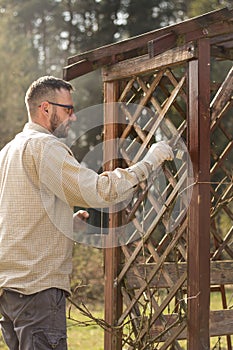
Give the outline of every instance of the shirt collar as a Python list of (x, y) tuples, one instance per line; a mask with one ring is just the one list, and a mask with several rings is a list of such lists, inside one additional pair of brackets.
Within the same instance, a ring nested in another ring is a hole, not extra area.
[(38, 124), (33, 122), (29, 122), (27, 123), (26, 123), (23, 129), (23, 131), (31, 131), (31, 130), (40, 132), (48, 134), (51, 134), (51, 132), (45, 128)]

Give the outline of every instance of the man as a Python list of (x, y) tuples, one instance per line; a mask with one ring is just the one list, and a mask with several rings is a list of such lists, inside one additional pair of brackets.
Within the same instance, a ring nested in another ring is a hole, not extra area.
[[(66, 331), (65, 298), (70, 292), (69, 278), (72, 267), (72, 254), (73, 242), (68, 233), (72, 228), (72, 210), (73, 206), (92, 207), (105, 207), (124, 200), (132, 195), (138, 183), (146, 179), (151, 171), (164, 161), (173, 157), (172, 149), (163, 141), (152, 146), (142, 161), (127, 169), (117, 169), (111, 172), (105, 172), (99, 175), (89, 169), (81, 167), (61, 138), (66, 137), (71, 123), (76, 120), (71, 93), (73, 89), (70, 83), (51, 76), (44, 76), (32, 83), (26, 94), (25, 101), (28, 113), (28, 122), (21, 133), (1, 150), (0, 156), (0, 306), (2, 334), (10, 350), (45, 350), (52, 349), (67, 350)], [(86, 220), (89, 214), (85, 211), (80, 211), (77, 216)]]

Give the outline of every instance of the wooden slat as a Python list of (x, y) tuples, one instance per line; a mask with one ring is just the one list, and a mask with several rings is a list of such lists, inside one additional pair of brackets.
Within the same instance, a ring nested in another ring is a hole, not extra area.
[[(229, 309), (224, 310), (210, 311), (210, 336), (212, 337), (216, 336), (233, 335), (233, 310)], [(165, 332), (164, 324), (161, 323), (160, 320), (156, 320), (156, 321), (150, 328), (151, 332), (150, 334), (151, 338), (157, 338), (160, 342), (165, 341), (170, 338)], [(179, 323), (179, 314), (174, 314), (172, 315), (164, 315), (166, 322), (166, 327), (170, 327), (174, 323), (174, 333), (177, 328), (176, 323)], [(183, 340), (187, 339), (187, 329), (180, 332), (176, 339), (179, 340)]]
[(225, 148), (221, 154), (215, 162), (212, 167), (210, 171), (212, 176), (215, 173), (219, 167), (221, 167), (224, 162), (227, 158), (227, 157), (230, 153), (232, 151), (233, 145), (233, 140), (231, 140)]
[(221, 35), (215, 36), (210, 39), (210, 44), (213, 45), (221, 45), (228, 42), (232, 42), (233, 40), (233, 33), (231, 32), (229, 32), (229, 33)]
[[(153, 278), (150, 283), (150, 288), (168, 288), (171, 286), (164, 277), (163, 272), (167, 272), (174, 284), (180, 276), (187, 270), (187, 262), (182, 262), (172, 263), (165, 262), (158, 271), (157, 267), (157, 263), (141, 264), (137, 265), (137, 273), (134, 272), (133, 265), (126, 274), (127, 284), (128, 289), (136, 289), (140, 288), (144, 276), (148, 276), (154, 268), (157, 272)], [(227, 261), (211, 261), (211, 276), (210, 285), (228, 285), (233, 284), (233, 263), (232, 259)], [(184, 285), (187, 286), (186, 282)]]
[(230, 102), (233, 96), (233, 67), (232, 67), (227, 75), (227, 76), (218, 90), (213, 99), (210, 106), (211, 108), (211, 131), (215, 125), (216, 124), (220, 114), (225, 105)]
[[(131, 265), (135, 260), (139, 253), (143, 247), (144, 244), (150, 236), (153, 231), (171, 203), (185, 180), (188, 173), (184, 173), (182, 177), (179, 180), (177, 184), (167, 199), (157, 215), (151, 224), (147, 231), (143, 237), (143, 238), (138, 244), (136, 248), (129, 259), (126, 263), (124, 267), (122, 269), (117, 279), (117, 283), (120, 283), (126, 272), (127, 272)], [(184, 223), (179, 229), (179, 234), (182, 233), (182, 229), (184, 229)], [(177, 238), (177, 236), (172, 243), (173, 244), (174, 244)]]
[[(170, 81), (170, 85), (171, 83), (174, 87), (175, 86), (178, 84), (178, 80), (177, 79), (174, 75), (172, 71), (173, 70), (167, 69), (166, 72), (166, 77), (168, 81)], [(187, 96), (185, 91), (183, 90), (185, 89), (181, 89), (180, 95), (181, 95), (186, 104), (187, 104)], [(168, 85), (169, 85), (169, 82), (167, 82), (166, 84), (166, 82), (162, 80), (162, 84), (163, 86)], [(186, 115), (185, 116), (186, 118)]]
[(164, 343), (160, 349), (163, 350), (167, 350), (168, 348), (168, 346), (172, 345), (172, 344), (175, 339), (179, 339), (179, 337), (182, 332), (185, 328), (187, 323), (183, 322), (178, 325), (180, 326), (177, 326), (175, 330), (172, 335), (173, 336), (170, 336), (166, 339)]
[(142, 146), (134, 157), (133, 161), (136, 162), (138, 161), (142, 153), (148, 144), (152, 135), (153, 135), (159, 126), (164, 117), (174, 101), (176, 97), (180, 91), (185, 81), (185, 76), (183, 76), (178, 84), (174, 88), (159, 114), (158, 118), (155, 120), (154, 124), (151, 128), (150, 132), (147, 136), (143, 142)]
[(103, 81), (109, 81), (117, 79), (123, 79), (129, 76), (134, 76), (137, 71), (141, 74), (149, 73), (157, 69), (161, 69), (167, 66), (171, 66), (178, 65), (182, 62), (192, 59), (196, 56), (196, 52), (195, 47), (192, 42), (188, 44), (169, 50), (164, 53), (157, 56), (149, 59), (148, 55), (140, 56), (132, 59), (117, 63), (112, 66), (106, 67), (103, 70)]
[(216, 233), (214, 233), (214, 237), (219, 239), (217, 240), (218, 244), (218, 248), (217, 246), (216, 249), (213, 255), (212, 259), (215, 260), (219, 259), (224, 250), (233, 258), (233, 251), (230, 246), (231, 246), (231, 243), (233, 231), (233, 226), (232, 226), (227, 233), (223, 239)]
[(65, 80), (69, 81), (75, 78), (76, 77), (84, 75), (96, 69), (93, 63), (93, 62), (88, 61), (87, 59), (83, 59), (76, 63), (72, 64), (71, 63), (68, 67), (64, 67), (63, 70), (63, 76), (65, 79)]
[(125, 101), (127, 95), (131, 90), (133, 87), (133, 85), (135, 81), (135, 77), (131, 78), (127, 83), (127, 84), (124, 89), (121, 93), (120, 98), (119, 96), (118, 102), (124, 102), (124, 99)]
[[(145, 316), (141, 314), (142, 307), (140, 308), (138, 304), (135, 304), (133, 308), (130, 311), (129, 317), (131, 317), (134, 330), (137, 341), (143, 340), (142, 339), (148, 330), (142, 328), (141, 319)], [(129, 297), (129, 293), (128, 295), (129, 290), (125, 288), (122, 288), (122, 292), (124, 296), (124, 302), (126, 305), (127, 310), (128, 310), (132, 300), (132, 295), (134, 295), (134, 293), (130, 292), (131, 297)], [(151, 296), (150, 292), (147, 298), (150, 298), (151, 306), (154, 310), (158, 310), (160, 307), (155, 297)], [(122, 249), (124, 253), (126, 260), (130, 257), (130, 253), (126, 245)], [(165, 326), (167, 322), (166, 323), (166, 319), (163, 314), (160, 314), (159, 317), (160, 322)], [(138, 269), (138, 265), (134, 265), (133, 268), (134, 272), (137, 274), (139, 273)], [(182, 350), (176, 340), (174, 340), (174, 344), (176, 344), (176, 346), (177, 350)], [(145, 284), (143, 280), (139, 280), (142, 288)], [(148, 290), (146, 289), (143, 295), (147, 294)], [(138, 325), (136, 329), (135, 330), (134, 324)], [(133, 347), (130, 347), (129, 350), (133, 350)], [(157, 256), (156, 259), (159, 260), (159, 256)], [(170, 334), (169, 330), (166, 334)], [(170, 297), (172, 298), (173, 293)], [(126, 284), (127, 286), (127, 281)]]
[[(147, 280), (145, 283), (143, 280), (143, 283), (131, 303), (121, 316), (118, 321), (118, 324), (121, 324), (130, 311), (134, 306), (137, 302), (144, 291), (147, 287), (147, 286), (153, 278), (164, 262), (165, 257), (166, 257), (171, 250), (172, 250), (183, 233), (184, 227), (186, 227), (186, 222), (184, 222), (179, 229), (175, 237), (174, 238), (167, 247), (165, 251), (163, 256), (161, 256), (157, 265), (157, 269), (154, 269), (148, 277), (147, 275)], [(119, 281), (123, 278), (122, 275), (124, 276), (125, 272), (127, 272), (131, 264), (130, 262), (130, 264), (127, 262), (125, 266), (119, 275), (117, 280)], [(134, 252), (136, 252), (136, 256), (141, 249), (144, 242), (142, 240), (140, 245), (140, 242)], [(135, 259), (135, 253), (133, 253), (129, 259), (128, 261), (133, 260), (131, 259), (133, 254)]]
[[(138, 105), (136, 110), (134, 114), (131, 118), (128, 115), (130, 123), (124, 128), (123, 134), (122, 132), (120, 143), (122, 139), (123, 141), (127, 138), (131, 131), (133, 125), (137, 120), (137, 119), (140, 115), (141, 111), (143, 107), (147, 102), (148, 101), (146, 97), (143, 97), (141, 101), (140, 100), (140, 105)], [(147, 91), (147, 95), (145, 96), (151, 96), (153, 92), (153, 91), (158, 85), (164, 73), (163, 69), (156, 74), (156, 75), (151, 85)]]
[(211, 57), (212, 57), (224, 60), (233, 60), (233, 54), (232, 50), (233, 44), (233, 39), (232, 42), (227, 42), (222, 44), (218, 46), (213, 46), (211, 49)]
[[(169, 303), (174, 297), (177, 293), (177, 292), (182, 286), (187, 277), (187, 276), (186, 272), (184, 272), (177, 281), (172, 288), (169, 289), (169, 293), (168, 294), (161, 304), (155, 311), (151, 317), (151, 324), (153, 324), (157, 320), (168, 305)], [(148, 329), (146, 328), (140, 333), (140, 337), (143, 337), (146, 333)]]

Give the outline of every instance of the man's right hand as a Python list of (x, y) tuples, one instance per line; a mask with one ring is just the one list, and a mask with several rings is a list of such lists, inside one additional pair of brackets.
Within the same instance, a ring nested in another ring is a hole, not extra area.
[(151, 146), (146, 155), (143, 159), (143, 161), (148, 162), (152, 167), (152, 171), (156, 170), (158, 166), (162, 164), (165, 160), (173, 160), (174, 156), (172, 149), (166, 141), (161, 141), (156, 143), (155, 143)]

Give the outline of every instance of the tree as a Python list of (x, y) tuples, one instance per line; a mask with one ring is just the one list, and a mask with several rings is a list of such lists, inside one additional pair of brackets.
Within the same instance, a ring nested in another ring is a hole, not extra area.
[(192, 0), (189, 4), (187, 1), (187, 14), (190, 18), (191, 17), (197, 16), (217, 9), (224, 7), (231, 6), (232, 2), (231, 0)]
[(0, 102), (1, 106), (0, 115), (0, 128), (1, 132), (0, 147), (3, 147), (22, 127), (26, 120), (26, 110), (25, 110), (23, 97), (25, 93), (25, 90), (32, 78), (33, 74), (37, 69), (37, 62), (31, 54), (31, 51), (27, 39), (24, 35), (18, 33), (17, 29), (12, 24), (14, 17), (12, 19), (12, 13), (6, 8), (0, 12), (1, 23), (0, 42), (0, 68), (1, 72), (0, 79)]
[(162, 1), (158, 0), (131, 0), (126, 7), (125, 11), (126, 10), (128, 14), (128, 18), (126, 26), (125, 26), (129, 36), (137, 35), (174, 23), (184, 18), (186, 14), (186, 9), (184, 0), (173, 1), (175, 0), (166, 0)]

